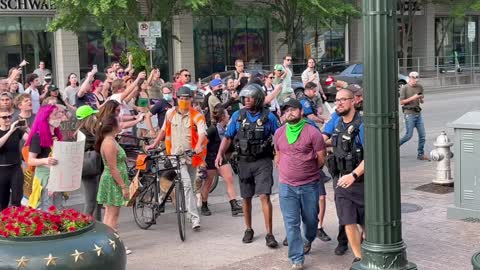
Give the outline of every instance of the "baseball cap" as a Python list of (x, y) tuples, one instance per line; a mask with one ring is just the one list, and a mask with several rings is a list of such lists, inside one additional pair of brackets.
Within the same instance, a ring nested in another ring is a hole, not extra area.
[(44, 80), (52, 80), (52, 76), (51, 73), (49, 73), (44, 76)]
[(13, 99), (13, 97), (11, 93), (9, 92), (2, 92), (0, 95), (1, 96), (6, 96), (11, 99)]
[(350, 90), (355, 96), (363, 96), (363, 89), (360, 85), (356, 84), (351, 84), (347, 86), (346, 89)]
[(284, 69), (282, 65), (281, 64), (277, 64), (274, 66), (274, 70), (280, 71), (284, 71)]
[(99, 111), (94, 109), (88, 105), (82, 105), (84, 106), (80, 106), (76, 111), (76, 116), (78, 120), (82, 120), (89, 117), (90, 116), (97, 113)]
[(52, 84), (48, 86), (48, 91), (55, 91), (59, 89), (56, 85)]
[(283, 104), (282, 103), (281, 109), (282, 111), (288, 108), (289, 107), (297, 108), (298, 109), (302, 109), (302, 106), (300, 102), (296, 99), (292, 98), (287, 98)]
[(220, 79), (215, 79), (210, 82), (210, 87), (213, 87), (211, 88), (218, 86), (222, 84), (222, 80)]
[(192, 92), (190, 88), (186, 86), (182, 86), (182, 87), (178, 89), (177, 93), (177, 97), (193, 97)]

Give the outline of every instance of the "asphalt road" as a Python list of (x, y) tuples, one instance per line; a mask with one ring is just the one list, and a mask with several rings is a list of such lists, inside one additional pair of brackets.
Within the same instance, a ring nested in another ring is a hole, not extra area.
[[(172, 205), (167, 205), (167, 213), (159, 217), (157, 224), (152, 226), (149, 230), (141, 230), (134, 223), (131, 208), (122, 208), (119, 230), (125, 242), (133, 252), (128, 258), (128, 270), (170, 269), (288, 269), (287, 256), (285, 247), (273, 250), (265, 246), (265, 231), (260, 207), (258, 199), (254, 200), (253, 213), (253, 225), (255, 232), (255, 241), (247, 246), (241, 242), (244, 229), (243, 217), (231, 217), (223, 183), (222, 181), (212, 195), (209, 201), (213, 216), (201, 218), (201, 232), (194, 232), (187, 227), (187, 238), (185, 242), (181, 242), (178, 235), (176, 217), (172, 210)], [(480, 89), (444, 89), (437, 91), (426, 91), (423, 113), (427, 135), (426, 153), (433, 149), (433, 141), (444, 129), (453, 140), (453, 130), (445, 126), (470, 110), (480, 110)], [(420, 164), (416, 159), (416, 151), (418, 139), (416, 132), (411, 141), (400, 148), (402, 175), (402, 191), (417, 184), (418, 180), (410, 179), (403, 173), (419, 166), (428, 167), (430, 171), (430, 176), (435, 164)], [(350, 264), (352, 255), (340, 257), (333, 255), (336, 241), (326, 243), (314, 244), (314, 249), (322, 249), (312, 254), (320, 254), (324, 263), (323, 267), (313, 267), (308, 269), (342, 269)], [(337, 232), (337, 221), (333, 204), (333, 194), (331, 184), (327, 184), (327, 216), (325, 222), (326, 231), (333, 237)], [(273, 228), (275, 236), (280, 243), (285, 236), (282, 219), (278, 204), (278, 197), (275, 193), (272, 197), (274, 207)], [(247, 266), (235, 268), (237, 264)], [(82, 198), (75, 196), (79, 203)], [(325, 267), (332, 264), (332, 268)]]

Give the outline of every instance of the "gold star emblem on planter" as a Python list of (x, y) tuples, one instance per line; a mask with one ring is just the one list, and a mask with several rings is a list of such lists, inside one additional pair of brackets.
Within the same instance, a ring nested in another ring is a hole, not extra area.
[(22, 268), (26, 267), (29, 260), (24, 256), (23, 256), (19, 259), (15, 261), (18, 263), (17, 268)]
[(109, 243), (112, 247), (114, 251), (116, 248), (116, 242), (113, 240), (109, 239)]
[(98, 254), (96, 255), (99, 256), (102, 254), (102, 248), (98, 246), (95, 244), (94, 243), (95, 249), (92, 250), (94, 251)]
[(78, 260), (83, 260), (82, 254), (83, 256), (84, 252), (80, 252), (77, 250), (74, 251), (76, 252), (70, 255), (73, 257), (74, 257), (75, 262), (78, 262)]
[(46, 258), (43, 259), (47, 261), (46, 266), (55, 265), (56, 265), (56, 260), (58, 259), (57, 257), (53, 257), (52, 254), (48, 254), (50, 255)]

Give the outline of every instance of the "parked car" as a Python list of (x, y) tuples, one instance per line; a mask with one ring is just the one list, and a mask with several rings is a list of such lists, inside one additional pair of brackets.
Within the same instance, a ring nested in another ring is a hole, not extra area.
[[(327, 77), (326, 81), (328, 80), (328, 84), (326, 83), (324, 89), (326, 95), (328, 100), (330, 101), (334, 100), (337, 91), (336, 90), (335, 81), (340, 80), (347, 82), (349, 84), (354, 84), (363, 85), (363, 64), (351, 64), (344, 70), (339, 74), (335, 76), (331, 75)], [(402, 74), (398, 74), (398, 89), (399, 89), (408, 82), (408, 76)]]

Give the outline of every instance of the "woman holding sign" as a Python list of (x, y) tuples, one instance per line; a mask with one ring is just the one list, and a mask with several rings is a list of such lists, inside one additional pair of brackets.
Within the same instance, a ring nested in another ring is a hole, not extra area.
[[(97, 197), (98, 204), (103, 204), (105, 208), (104, 220), (103, 222), (117, 232), (119, 213), (120, 215), (120, 207), (125, 205), (129, 198), (129, 183), (126, 162), (126, 156), (125, 152), (115, 139), (116, 135), (122, 131), (116, 116), (112, 115), (101, 121), (96, 133), (97, 139), (95, 146), (95, 150), (101, 153), (104, 165), (104, 170), (101, 176)], [(127, 254), (132, 253), (126, 247)]]
[(47, 186), (49, 179), (50, 167), (58, 164), (58, 160), (51, 156), (53, 144), (55, 140), (62, 140), (62, 136), (59, 127), (65, 115), (64, 110), (55, 105), (45, 105), (40, 108), (37, 114), (26, 142), (25, 146), (29, 148), (28, 161), (28, 165), (35, 167), (35, 172), (33, 180), (32, 189), (29, 199), (29, 206), (35, 208), (39, 208), (46, 211), (49, 207), (53, 205), (60, 209), (62, 208), (63, 200), (62, 192), (49, 192)]

